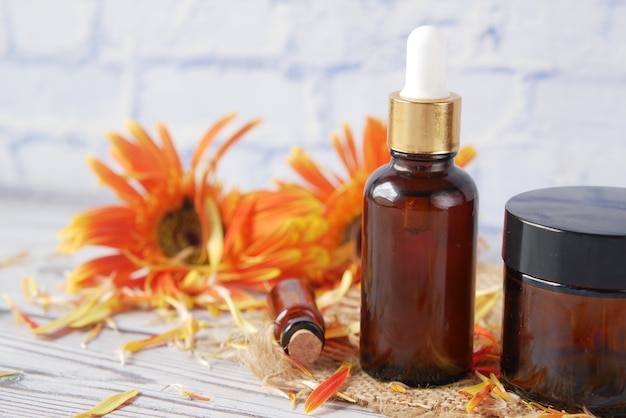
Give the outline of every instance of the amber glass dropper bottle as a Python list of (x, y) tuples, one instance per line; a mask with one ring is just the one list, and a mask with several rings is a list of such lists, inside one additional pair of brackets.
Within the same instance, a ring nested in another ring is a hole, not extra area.
[(390, 94), (390, 113), (388, 139), (391, 160), (372, 174), (366, 184), (364, 194), (362, 261), (363, 270), (362, 289), (360, 356), (363, 370), (379, 380), (398, 381), (416, 387), (444, 384), (461, 378), (471, 367), (472, 357), (478, 198), (474, 182), (467, 173), (455, 165), (453, 159), (459, 148), (461, 97), (445, 88), (445, 38), (439, 29), (426, 26), (415, 29), (408, 38), (406, 84), (404, 90)]

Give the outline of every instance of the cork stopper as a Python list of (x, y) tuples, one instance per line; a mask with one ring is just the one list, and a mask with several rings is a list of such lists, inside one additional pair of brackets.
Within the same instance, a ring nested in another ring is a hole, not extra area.
[(300, 329), (292, 335), (287, 345), (287, 351), (290, 357), (301, 363), (312, 363), (318, 358), (322, 351), (323, 347), (323, 343), (314, 333), (307, 329)]

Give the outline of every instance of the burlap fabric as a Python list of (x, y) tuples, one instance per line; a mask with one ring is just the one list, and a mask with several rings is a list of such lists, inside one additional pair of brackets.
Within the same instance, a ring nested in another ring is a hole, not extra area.
[[(409, 389), (403, 394), (390, 389), (389, 383), (378, 382), (362, 371), (358, 364), (358, 347), (348, 339), (328, 342), (321, 357), (310, 367), (313, 377), (307, 377), (278, 352), (272, 342), (272, 330), (271, 321), (268, 317), (255, 319), (261, 322), (263, 331), (250, 338), (248, 349), (240, 352), (240, 360), (263, 381), (263, 385), (270, 390), (283, 392), (289, 389), (302, 390), (302, 395), (306, 395), (310, 390), (311, 381), (319, 383), (336, 371), (341, 362), (350, 362), (355, 365), (347, 381), (341, 388), (341, 392), (363, 406), (391, 417), (418, 417), (497, 416), (536, 416), (540, 411), (528, 407), (521, 403), (511, 402), (489, 397), (471, 414), (466, 413), (466, 406), (469, 398), (458, 393), (459, 389), (481, 382), (475, 375), (469, 375), (466, 379), (446, 386), (422, 389)], [(360, 293), (357, 285), (338, 304), (328, 309), (325, 313), (326, 325), (349, 324), (359, 319)], [(480, 266), (477, 288), (491, 288), (501, 285), (501, 268), (496, 266)], [(499, 336), (502, 307), (501, 300), (483, 320), (484, 325)]]

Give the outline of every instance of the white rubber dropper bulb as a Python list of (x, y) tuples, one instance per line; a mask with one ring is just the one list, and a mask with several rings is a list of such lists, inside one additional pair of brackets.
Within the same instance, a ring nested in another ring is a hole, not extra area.
[(422, 26), (413, 30), (408, 38), (407, 44), (406, 67), (406, 79), (404, 88), (400, 91), (400, 95), (408, 99), (440, 99), (448, 97), (450, 93), (446, 88), (445, 82), (446, 60), (446, 40), (443, 32), (433, 26)]

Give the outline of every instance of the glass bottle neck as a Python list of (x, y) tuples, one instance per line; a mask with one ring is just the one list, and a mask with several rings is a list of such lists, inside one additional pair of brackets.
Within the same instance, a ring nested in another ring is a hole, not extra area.
[(391, 159), (391, 164), (397, 169), (401, 171), (428, 171), (432, 172), (437, 171), (444, 171), (454, 166), (454, 157), (457, 152), (446, 154), (437, 154), (433, 155), (427, 154), (410, 154), (404, 153), (390, 149)]

